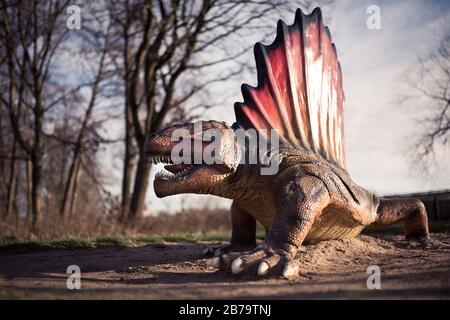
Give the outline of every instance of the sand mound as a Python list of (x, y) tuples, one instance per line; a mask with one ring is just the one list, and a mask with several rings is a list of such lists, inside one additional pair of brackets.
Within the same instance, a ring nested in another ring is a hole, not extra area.
[(378, 237), (361, 235), (356, 238), (325, 241), (314, 244), (305, 245), (300, 248), (296, 258), (299, 262), (304, 272), (313, 271), (329, 270), (342, 271), (349, 267), (356, 265), (361, 265), (372, 264), (392, 256), (407, 254), (414, 254), (411, 252), (428, 251), (440, 251), (450, 249), (450, 244), (444, 235), (433, 235), (427, 244), (407, 240), (402, 236), (384, 236)]
[(380, 255), (385, 254), (396, 246), (391, 242), (389, 242), (382, 239), (368, 236), (361, 236), (351, 239), (345, 239), (325, 241), (319, 242), (319, 243), (302, 246), (296, 257), (304, 268), (313, 267), (328, 267), (332, 264), (335, 265), (336, 263), (343, 264), (356, 262), (359, 260), (369, 259)]

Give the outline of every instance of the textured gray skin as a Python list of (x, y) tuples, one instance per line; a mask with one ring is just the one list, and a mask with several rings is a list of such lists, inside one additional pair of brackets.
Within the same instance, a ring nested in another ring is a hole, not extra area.
[[(319, 155), (299, 147), (281, 146), (277, 155), (280, 165), (277, 175), (260, 175), (260, 165), (238, 164), (239, 160), (238, 156), (230, 156), (230, 152), (235, 152), (229, 146), (237, 143), (235, 137), (225, 133), (230, 127), (223, 122), (211, 121), (203, 123), (203, 129), (215, 128), (224, 132), (224, 136), (221, 142), (224, 146), (219, 155), (225, 162), (221, 165), (196, 165), (187, 169), (182, 175), (168, 179), (156, 178), (154, 185), (156, 194), (160, 197), (182, 193), (212, 194), (234, 200), (231, 208), (232, 228), (232, 236), (230, 245), (216, 250), (214, 264), (223, 269), (231, 268), (233, 273), (255, 273), (262, 276), (272, 273), (276, 274), (281, 272), (284, 277), (291, 278), (297, 276), (299, 268), (294, 259), (299, 247), (304, 241), (313, 242), (324, 240), (356, 237), (366, 226), (373, 225), (383, 226), (403, 222), (406, 238), (425, 239), (429, 237), (427, 215), (423, 203), (416, 199), (380, 199), (353, 182), (346, 171), (324, 159)], [(199, 139), (193, 133), (193, 123), (186, 123), (169, 127), (149, 135), (146, 144), (147, 155), (155, 162), (165, 161), (170, 163), (169, 155), (176, 142), (172, 142), (170, 137), (174, 129), (182, 127), (188, 129), (192, 135), (192, 140)], [(260, 222), (267, 231), (263, 246), (243, 255), (231, 253), (245, 251), (255, 246), (255, 231), (256, 221)]]

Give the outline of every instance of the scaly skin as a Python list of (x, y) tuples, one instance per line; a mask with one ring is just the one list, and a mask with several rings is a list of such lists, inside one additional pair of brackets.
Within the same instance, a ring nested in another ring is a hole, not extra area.
[[(260, 165), (239, 164), (238, 154), (230, 156), (230, 152), (235, 152), (229, 146), (237, 143), (235, 137), (224, 132), (231, 127), (222, 122), (211, 121), (203, 123), (203, 129), (215, 128), (224, 133), (223, 146), (217, 157), (224, 159), (224, 164), (218, 165), (199, 164), (188, 168), (182, 175), (169, 178), (157, 177), (154, 185), (156, 194), (161, 197), (181, 193), (209, 194), (234, 199), (231, 210), (232, 226), (232, 236), (230, 245), (217, 251), (215, 263), (220, 268), (231, 268), (233, 273), (257, 273), (260, 277), (272, 273), (280, 273), (287, 278), (296, 277), (299, 269), (294, 259), (300, 245), (305, 241), (311, 242), (355, 237), (367, 226), (372, 225), (385, 226), (400, 222), (404, 224), (406, 238), (426, 239), (429, 235), (426, 210), (422, 202), (416, 199), (380, 199), (353, 182), (346, 171), (325, 160), (318, 155), (302, 148), (281, 146), (277, 155), (280, 165), (277, 175), (260, 175)], [(191, 134), (192, 141), (203, 138), (194, 135), (192, 122), (166, 128), (148, 136), (146, 144), (147, 155), (152, 159), (163, 158), (170, 163), (169, 154), (177, 142), (172, 142), (170, 137), (175, 128), (186, 128)], [(228, 252), (247, 250), (255, 245), (255, 221), (260, 222), (267, 230), (264, 244), (248, 254), (237, 256)], [(167, 170), (177, 172), (181, 168), (168, 165)], [(204, 140), (203, 147), (209, 144)]]

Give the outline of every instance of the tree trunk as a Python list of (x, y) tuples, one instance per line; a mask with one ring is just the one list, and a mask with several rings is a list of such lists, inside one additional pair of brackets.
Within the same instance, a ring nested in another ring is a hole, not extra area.
[(76, 205), (76, 203), (78, 199), (78, 188), (81, 172), (81, 159), (79, 159), (77, 163), (74, 182), (72, 188), (72, 195), (70, 203), (69, 214), (70, 217), (72, 217), (75, 211)]
[(129, 212), (128, 216), (130, 220), (142, 217), (144, 212), (146, 192), (148, 187), (151, 164), (146, 158), (141, 149), (140, 153), (135, 176), (135, 180), (133, 192), (131, 200)]
[(36, 230), (38, 223), (40, 219), (41, 203), (41, 197), (40, 197), (42, 185), (42, 172), (41, 157), (32, 157), (32, 176), (31, 197), (31, 201), (32, 219), (31, 224), (32, 230)]
[(64, 190), (64, 193), (61, 205), (60, 214), (60, 218), (63, 220), (67, 212), (69, 212), (69, 216), (72, 216), (77, 198), (77, 193), (78, 185), (80, 174), (80, 168), (81, 156), (77, 150), (75, 154), (70, 167)]
[(27, 195), (27, 218), (29, 223), (31, 224), (32, 210), (32, 165), (30, 160), (26, 160), (26, 175), (27, 191), (26, 189)]
[(123, 169), (122, 192), (121, 213), (121, 218), (124, 218), (128, 216), (128, 214), (130, 203), (130, 197), (131, 179), (133, 168), (132, 159), (133, 161), (133, 151), (132, 149), (133, 133), (132, 131), (133, 125), (131, 121), (131, 111), (128, 105), (126, 107), (126, 117), (125, 126), (126, 124), (125, 133), (125, 146), (124, 165)]
[(12, 150), (10, 166), (10, 175), (7, 188), (7, 198), (6, 209), (5, 213), (4, 220), (8, 219), (14, 207), (14, 205), (16, 197), (16, 193), (17, 189), (16, 186), (17, 182), (16, 165), (16, 143), (14, 140)]
[[(19, 193), (19, 188), (21, 181), (21, 177), (18, 173), (16, 176), (15, 194), (14, 203), (13, 201), (14, 215), (14, 221), (16, 228), (19, 226), (19, 221), (20, 217), (18, 203), (17, 199), (18, 200), (17, 196)], [(20, 161), (18, 164), (20, 170)]]
[(64, 192), (61, 204), (60, 213), (60, 218), (63, 220), (67, 212), (71, 206), (72, 199), (75, 197), (74, 192), (76, 188), (75, 187), (77, 176), (79, 170), (80, 152), (78, 148), (75, 149), (74, 154), (71, 162), (66, 183), (64, 188)]
[(33, 113), (34, 113), (34, 143), (31, 156), (32, 164), (32, 223), (31, 227), (32, 231), (36, 231), (41, 215), (41, 198), (42, 176), (42, 167), (44, 144), (42, 137), (42, 131), (44, 119), (44, 114), (42, 101), (43, 97), (42, 96), (43, 80), (42, 75), (38, 74), (34, 76), (34, 90), (33, 94), (35, 102)]

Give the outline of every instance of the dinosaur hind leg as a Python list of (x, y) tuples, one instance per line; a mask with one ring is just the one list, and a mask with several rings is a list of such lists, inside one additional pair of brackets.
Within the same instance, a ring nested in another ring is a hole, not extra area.
[(223, 246), (212, 246), (207, 248), (204, 252), (204, 256), (214, 256), (218, 257), (231, 252), (245, 252), (251, 250), (253, 250), (256, 245), (256, 219), (239, 206), (236, 201), (233, 201), (231, 208), (231, 212), (232, 232), (230, 244)]
[(386, 226), (398, 223), (403, 223), (406, 238), (425, 239), (429, 237), (428, 220), (426, 210), (423, 202), (418, 199), (412, 198), (407, 199), (380, 199), (380, 203), (377, 212), (377, 220), (372, 224), (376, 226)]

